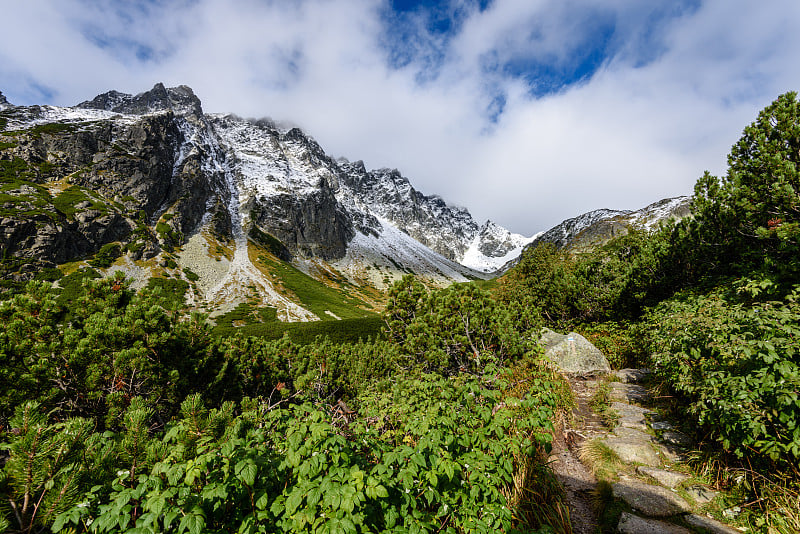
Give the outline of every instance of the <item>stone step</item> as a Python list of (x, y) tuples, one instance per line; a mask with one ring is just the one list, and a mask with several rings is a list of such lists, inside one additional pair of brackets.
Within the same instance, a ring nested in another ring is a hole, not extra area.
[(691, 531), (683, 527), (662, 521), (651, 519), (646, 519), (627, 512), (623, 512), (617, 526), (617, 531), (622, 534), (692, 534)]
[(627, 477), (621, 477), (619, 482), (612, 485), (613, 496), (624, 501), (635, 510), (648, 517), (664, 518), (691, 511), (691, 506), (682, 497), (663, 487), (645, 483), (639, 480)]
[(668, 488), (673, 489), (681, 483), (689, 478), (689, 476), (684, 474), (673, 471), (651, 467), (643, 466), (638, 466), (637, 471), (641, 474), (653, 478), (660, 484)]
[(696, 514), (690, 514), (685, 517), (685, 521), (691, 526), (697, 528), (702, 529), (711, 534), (740, 534), (740, 531), (713, 519)]

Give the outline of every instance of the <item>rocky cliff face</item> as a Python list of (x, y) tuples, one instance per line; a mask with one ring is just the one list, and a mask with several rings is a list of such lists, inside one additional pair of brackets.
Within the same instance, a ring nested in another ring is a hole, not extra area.
[[(171, 248), (197, 227), (211, 206), (226, 195), (220, 174), (204, 170), (207, 146), (198, 141), (209, 129), (190, 90), (176, 93), (183, 101), (173, 97), (158, 84), (153, 90), (133, 97), (111, 92), (75, 108), (56, 108), (48, 106), (12, 107), (1, 111), (4, 128), (0, 156), (5, 194), (13, 192), (12, 185), (36, 188), (35, 214), (20, 203), (26, 197), (11, 195), (4, 206), (4, 237), (0, 245), (7, 254), (44, 262), (59, 263), (97, 252), (104, 244), (118, 240), (137, 255), (154, 256), (164, 247)], [(38, 219), (34, 232), (29, 223), (31, 214)]]
[(184, 279), (183, 267), (200, 272), (198, 282), (192, 285), (195, 299), (217, 302), (245, 298), (241, 287), (250, 287), (267, 302), (282, 309), (282, 317), (306, 319), (314, 315), (287, 301), (268, 275), (255, 267), (248, 238), (311, 276), (327, 276), (382, 288), (409, 271), (440, 285), (485, 275), (458, 263), (472, 261), (481, 272), (494, 270), (484, 260), (499, 260), (516, 248), (518, 237), (492, 224), (480, 228), (465, 209), (450, 206), (440, 198), (419, 193), (397, 170), (367, 170), (362, 163), (332, 159), (314, 140), (297, 128), (286, 128), (265, 120), (246, 120), (230, 115), (206, 115), (195, 93), (186, 86), (167, 88), (159, 83), (150, 90), (133, 96), (112, 90), (69, 109), (49, 106), (13, 106), (0, 99), (0, 246), (4, 276), (22, 280), (32, 277), (38, 269), (76, 260), (87, 261), (111, 244), (122, 257), (114, 264), (133, 276), (147, 277), (156, 272)]
[(11, 105), (7, 100), (5, 96), (0, 91), (0, 111), (4, 110), (10, 107), (11, 107)]
[(439, 196), (426, 196), (415, 189), (405, 177), (396, 169), (381, 169), (367, 172), (361, 160), (353, 163), (342, 161), (342, 185), (350, 190), (348, 195), (354, 204), (363, 206), (376, 215), (389, 221), (396, 227), (416, 240), (449, 259), (455, 261), (460, 261), (472, 241), (479, 231), (479, 227), (467, 210), (447, 205)]
[(477, 257), (484, 263), (470, 261), (466, 254), (475, 241), (484, 235), (467, 210), (446, 204), (440, 197), (421, 194), (396, 170), (383, 169), (368, 171), (362, 161), (352, 162), (330, 158), (315, 141), (296, 128), (286, 130), (268, 121), (249, 121), (230, 115), (212, 115), (210, 119), (217, 133), (228, 148), (231, 167), (241, 185), (240, 202), (257, 215), (250, 219), (260, 230), (277, 238), (298, 258), (322, 257), (327, 260), (343, 260), (349, 244), (356, 234), (380, 236), (384, 221), (449, 260), (483, 272), (492, 272), (497, 265), (485, 266), (492, 259), (501, 265), (508, 251), (486, 243)]

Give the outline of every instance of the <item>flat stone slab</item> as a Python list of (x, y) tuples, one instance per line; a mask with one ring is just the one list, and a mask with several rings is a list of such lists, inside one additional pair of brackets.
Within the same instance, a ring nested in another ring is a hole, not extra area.
[[(661, 465), (661, 461), (658, 455), (653, 448), (648, 440), (612, 436), (604, 439), (603, 442), (624, 462), (630, 464), (642, 464), (655, 467)], [(626, 429), (631, 431), (638, 432), (631, 429)], [(647, 434), (640, 433), (648, 437)]]
[(673, 489), (681, 483), (689, 478), (689, 476), (684, 474), (673, 471), (645, 466), (640, 466), (636, 468), (639, 473), (650, 477), (656, 480), (660, 484), (668, 488)]
[(630, 428), (642, 431), (648, 430), (647, 429), (646, 415), (650, 410), (629, 404), (620, 402), (611, 402), (611, 408), (619, 414), (619, 425), (623, 427)]
[(662, 521), (651, 519), (646, 519), (627, 512), (623, 512), (618, 523), (617, 531), (622, 534), (692, 534), (691, 531), (683, 527)]
[(611, 436), (631, 440), (640, 441), (646, 443), (656, 443), (657, 441), (655, 437), (643, 431), (626, 427), (617, 427), (612, 432)]
[(742, 534), (737, 530), (711, 518), (695, 514), (691, 514), (685, 517), (685, 521), (690, 525), (696, 528), (704, 529), (713, 534)]
[(652, 373), (652, 371), (648, 369), (639, 369), (626, 368), (626, 369), (617, 370), (613, 374), (617, 379), (624, 383), (638, 383)]
[(694, 500), (700, 506), (707, 504), (715, 499), (718, 493), (704, 486), (698, 485), (694, 485), (685, 489), (690, 498)]
[(639, 385), (615, 382), (610, 383), (611, 389), (611, 398), (624, 402), (634, 402), (645, 403), (652, 400), (652, 395), (647, 389)]
[(682, 498), (664, 487), (647, 484), (638, 480), (627, 478), (623, 478), (612, 486), (614, 497), (621, 499), (634, 509), (647, 517), (667, 517), (691, 511), (691, 506)]

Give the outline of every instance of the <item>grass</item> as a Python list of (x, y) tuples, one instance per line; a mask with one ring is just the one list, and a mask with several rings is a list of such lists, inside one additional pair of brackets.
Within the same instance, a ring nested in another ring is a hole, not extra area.
[(53, 135), (65, 132), (71, 132), (76, 130), (84, 124), (47, 123), (45, 124), (37, 125), (26, 131), (33, 136), (40, 136), (43, 134)]
[(579, 456), (581, 461), (588, 466), (598, 480), (615, 480), (618, 469), (624, 465), (622, 461), (615, 452), (599, 439), (594, 439), (586, 442), (581, 446)]
[[(52, 198), (48, 190), (41, 185), (32, 181), (35, 177), (35, 173), (24, 160), (17, 157), (12, 160), (0, 160), (0, 211), (0, 215), (6, 216), (31, 218), (37, 216), (44, 216), (52, 220), (54, 215), (52, 211)], [(28, 190), (24, 193), (18, 192), (23, 189)]]
[(301, 305), (315, 314), (323, 320), (335, 319), (325, 312), (329, 312), (341, 319), (352, 319), (375, 315), (361, 308), (366, 305), (361, 301), (350, 296), (340, 289), (330, 287), (306, 274), (291, 265), (265, 252), (259, 255), (254, 263), (262, 267), (264, 271), (274, 276), (283, 288), (295, 295)]
[(291, 259), (291, 255), (287, 248), (278, 239), (271, 235), (262, 231), (254, 225), (249, 232), (249, 237), (255, 242), (264, 248), (276, 257), (287, 262)]
[(57, 195), (53, 200), (53, 204), (56, 209), (68, 217), (73, 217), (78, 210), (76, 207), (79, 203), (86, 201), (92, 203), (87, 209), (97, 210), (105, 214), (109, 212), (110, 210), (108, 205), (95, 199), (90, 196), (85, 189), (76, 185), (69, 187)]
[(27, 162), (21, 158), (17, 157), (13, 157), (12, 160), (0, 160), (0, 181), (4, 183), (10, 183), (19, 180), (28, 180), (35, 177), (35, 173), (31, 169)]
[(273, 322), (277, 321), (277, 309), (269, 306), (257, 307), (251, 305), (247, 303), (241, 303), (234, 309), (215, 318), (216, 324), (213, 331), (215, 335), (230, 335), (237, 332), (239, 328), (249, 325)]
[[(727, 457), (721, 452), (710, 447), (704, 447), (690, 453), (687, 461), (696, 482), (707, 485), (720, 492), (720, 496), (704, 508), (705, 512), (724, 522), (744, 527), (749, 531), (782, 534), (794, 534), (800, 531), (800, 471), (800, 467), (786, 471), (776, 470), (768, 476), (759, 473), (746, 464)], [(735, 518), (725, 517), (724, 510), (739, 507), (741, 511)], [(683, 485), (690, 486), (690, 480)]]
[(605, 380), (600, 383), (597, 390), (592, 396), (589, 402), (590, 407), (601, 416), (603, 422), (608, 428), (612, 429), (617, 426), (620, 417), (618, 412), (611, 407), (612, 402), (610, 381)]
[[(519, 467), (515, 470), (514, 481), (514, 489), (507, 497), (509, 505), (520, 520), (520, 532), (525, 531), (547, 532), (554, 534), (572, 534), (573, 530), (570, 518), (570, 512), (566, 499), (563, 486), (553, 472), (546, 464), (546, 458), (540, 450), (539, 454), (528, 454), (514, 459)], [(538, 530), (544, 527), (547, 530)]]

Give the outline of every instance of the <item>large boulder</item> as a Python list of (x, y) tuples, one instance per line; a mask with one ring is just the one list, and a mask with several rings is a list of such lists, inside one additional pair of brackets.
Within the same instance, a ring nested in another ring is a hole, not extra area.
[(542, 333), (539, 342), (544, 348), (546, 358), (557, 366), (561, 372), (570, 373), (610, 372), (611, 368), (606, 358), (601, 351), (585, 338), (579, 334), (572, 332), (565, 335), (557, 333), (549, 329), (545, 328)]

